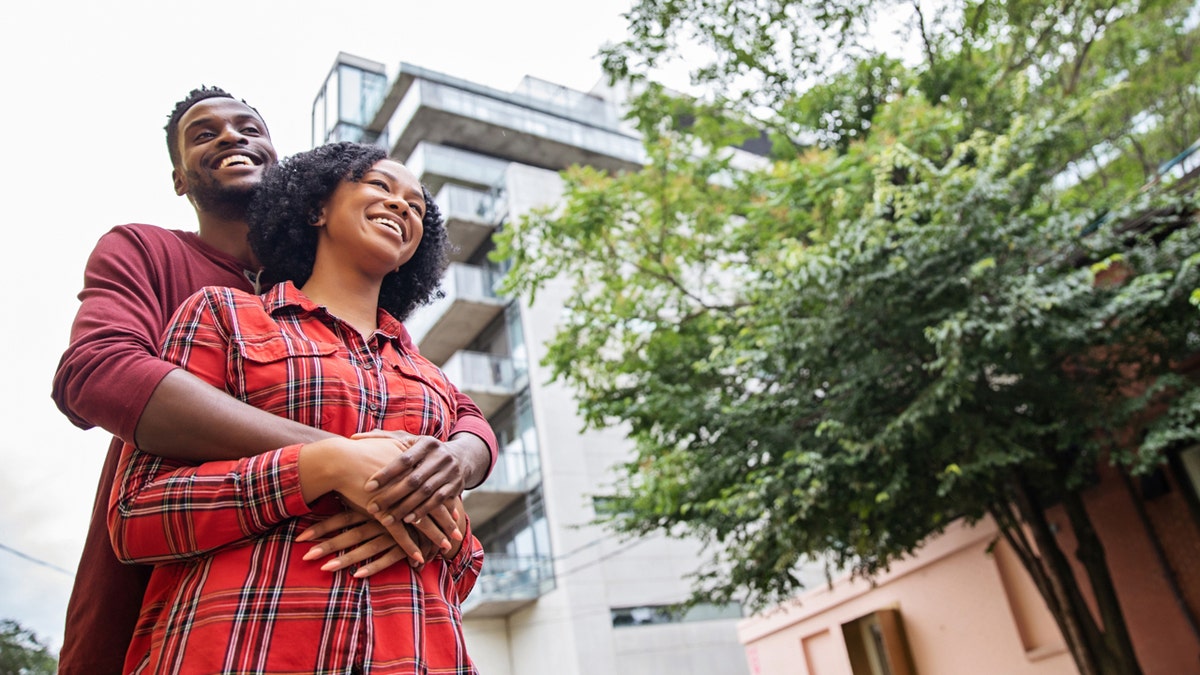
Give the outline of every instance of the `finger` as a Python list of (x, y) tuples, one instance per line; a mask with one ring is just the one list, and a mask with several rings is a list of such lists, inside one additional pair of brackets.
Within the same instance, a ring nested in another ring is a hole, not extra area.
[[(462, 542), (463, 535), (459, 528), (456, 520), (450, 510), (444, 505), (439, 505), (433, 509), (415, 525), (419, 530), (437, 544), (443, 551), (451, 549), (451, 541)], [(434, 530), (435, 534), (430, 534), (430, 530)], [(441, 536), (447, 538), (440, 540)]]
[(307, 528), (297, 536), (296, 542), (302, 542), (320, 539), (339, 532), (344, 529), (362, 523), (373, 520), (368, 514), (348, 510), (317, 522)]
[(366, 578), (407, 559), (407, 555), (397, 546), (394, 545), (381, 555), (373, 560), (360, 566), (352, 575), (357, 578)]
[(430, 452), (432, 446), (436, 447), (436, 441), (428, 437), (418, 437), (417, 441), (413, 443), (410, 447), (384, 467), (371, 476), (365, 484), (366, 492), (372, 492), (383, 486), (388, 486), (405, 480)]
[(390, 549), (394, 548), (399, 551), (394, 541), (390, 537), (384, 536), (379, 536), (341, 553), (321, 566), (322, 571), (335, 571), (372, 558)]
[(389, 431), (379, 429), (369, 431), (356, 433), (351, 436), (352, 439), (375, 438), (386, 438), (407, 444), (414, 442), (420, 437), (408, 432), (399, 430)]
[(461, 540), (461, 535), (453, 525), (444, 529), (438, 518), (445, 520), (444, 515), (436, 508), (433, 513), (437, 513), (437, 519), (432, 515), (422, 519), (415, 520), (409, 527), (420, 533), (418, 540), (424, 539), (430, 542), (439, 551), (449, 550), (452, 546), (449, 537), (456, 536)]
[[(313, 547), (303, 556), (303, 560), (314, 560), (321, 557), (339, 552), (387, 534), (387, 530), (380, 524), (374, 521), (367, 521), (343, 532)], [(390, 537), (386, 537), (390, 544)]]
[(447, 502), (463, 492), (463, 477), (456, 463), (444, 451), (429, 454), (429, 461), (423, 461), (407, 475), (381, 487), (370, 499), (368, 510), (374, 513), (389, 512), (396, 518), (410, 523), (425, 516), (432, 509)]
[(390, 536), (409, 559), (413, 566), (423, 565), (428, 558), (422, 554), (421, 548), (403, 523), (394, 522), (385, 526)]

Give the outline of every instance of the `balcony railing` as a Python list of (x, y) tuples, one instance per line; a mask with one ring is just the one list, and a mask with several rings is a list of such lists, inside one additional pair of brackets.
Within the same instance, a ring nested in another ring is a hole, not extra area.
[(519, 369), (511, 357), (459, 350), (443, 364), (442, 369), (453, 383), (477, 404), (485, 417), (490, 417), (514, 397), (525, 377), (524, 369)]
[(462, 611), (465, 618), (477, 618), (506, 616), (531, 603), (555, 587), (552, 560), (547, 557), (517, 557), (487, 552), (485, 556), (483, 570), (472, 591), (462, 603)]
[(508, 300), (497, 296), (494, 289), (497, 278), (495, 273), (487, 268), (459, 263), (451, 263), (442, 282), (444, 297), (417, 311), (405, 322), (410, 334), (424, 356), (439, 365), (443, 364), (456, 352), (464, 348), (493, 320), (500, 315)]
[(452, 252), (452, 259), (458, 261), (463, 260), (470, 256), (490, 237), (503, 214), (504, 202), (499, 190), (484, 191), (448, 183), (435, 195), (435, 201), (444, 215), (449, 239), (457, 250)]
[(526, 445), (516, 442), (500, 448), (495, 467), (483, 484), (465, 493), (463, 497), (465, 509), (470, 516), (474, 526), (478, 527), (487, 522), (516, 502), (523, 499), (541, 481), (540, 458), (536, 451), (531, 452), (523, 449)]

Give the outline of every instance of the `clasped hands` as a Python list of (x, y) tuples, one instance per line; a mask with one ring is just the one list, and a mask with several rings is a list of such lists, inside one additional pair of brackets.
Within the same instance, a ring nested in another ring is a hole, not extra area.
[(301, 483), (307, 499), (335, 490), (349, 509), (311, 526), (299, 535), (297, 542), (322, 540), (304, 555), (306, 561), (337, 554), (322, 565), (322, 570), (333, 571), (364, 562), (353, 574), (359, 578), (367, 577), (406, 559), (416, 568), (438, 554), (451, 558), (459, 550), (466, 527), (461, 495), (464, 488), (464, 469), (447, 444), (429, 436), (417, 436), (401, 431), (380, 430), (309, 443), (301, 449)]

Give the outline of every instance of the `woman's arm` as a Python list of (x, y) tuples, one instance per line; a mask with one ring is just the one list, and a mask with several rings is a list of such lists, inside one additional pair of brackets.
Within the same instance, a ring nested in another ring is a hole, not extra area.
[(178, 561), (206, 555), (222, 547), (257, 536), (270, 530), (282, 521), (311, 511), (303, 498), (297, 467), (301, 445), (296, 445), (244, 459), (187, 466), (146, 453), (125, 444), (108, 510), (110, 536), (117, 558), (128, 563), (153, 563)]

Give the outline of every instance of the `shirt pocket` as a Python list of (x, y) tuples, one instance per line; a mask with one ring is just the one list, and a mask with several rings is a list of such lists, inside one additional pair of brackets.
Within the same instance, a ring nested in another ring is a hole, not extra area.
[(328, 374), (338, 372), (334, 362), (339, 358), (340, 345), (293, 337), (275, 336), (239, 340), (235, 342), (236, 349), (231, 351), (230, 373), (227, 383), (230, 393), (256, 408), (312, 426), (324, 428), (331, 422), (334, 412), (331, 407), (327, 380)]
[(271, 364), (290, 358), (319, 358), (332, 356), (337, 353), (339, 345), (303, 339), (273, 336), (267, 338), (238, 340), (236, 343), (238, 351), (243, 359), (258, 364)]
[(427, 372), (410, 364), (391, 361), (385, 363), (397, 379), (390, 387), (393, 404), (400, 403), (399, 408), (409, 414), (421, 413), (422, 433), (436, 437), (444, 441), (448, 439), (450, 430), (457, 421), (457, 399), (451, 394), (450, 383), (441, 371), (431, 366), (435, 372)]

